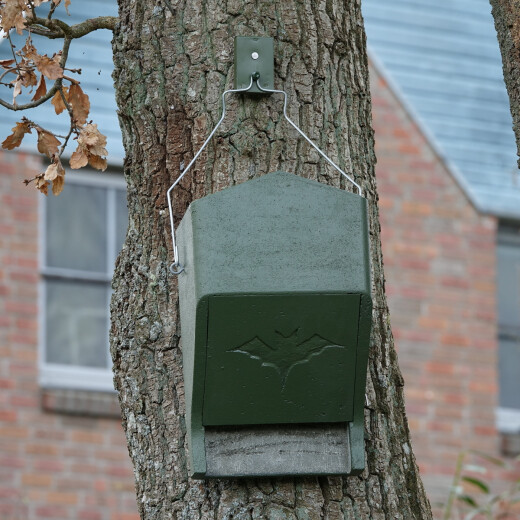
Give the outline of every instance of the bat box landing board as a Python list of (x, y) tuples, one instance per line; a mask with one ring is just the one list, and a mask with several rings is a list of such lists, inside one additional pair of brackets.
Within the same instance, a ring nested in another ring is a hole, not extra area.
[(190, 475), (201, 478), (217, 477), (356, 474), (364, 469), (364, 410), (366, 370), (371, 322), (370, 276), (366, 200), (360, 196), (283, 172), (276, 172), (195, 201), (190, 206), (178, 229), (178, 245), (184, 270), (179, 276), (179, 285)]

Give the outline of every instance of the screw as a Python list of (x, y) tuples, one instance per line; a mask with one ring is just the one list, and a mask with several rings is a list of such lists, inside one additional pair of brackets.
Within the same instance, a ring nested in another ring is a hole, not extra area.
[(253, 60), (257, 60), (259, 58), (259, 54), (257, 52), (253, 52), (251, 55), (251, 56)]

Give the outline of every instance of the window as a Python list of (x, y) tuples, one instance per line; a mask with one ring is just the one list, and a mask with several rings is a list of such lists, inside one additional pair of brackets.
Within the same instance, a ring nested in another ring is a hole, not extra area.
[(64, 192), (59, 197), (49, 196), (42, 199), (40, 263), (42, 275), (40, 298), (41, 317), (40, 382), (43, 387), (54, 387), (99, 390), (113, 390), (110, 355), (108, 345), (110, 286), (115, 260), (123, 242), (127, 226), (127, 212), (125, 186), (122, 177), (109, 174), (75, 174), (69, 174)]
[(512, 434), (520, 433), (520, 284), (520, 226), (503, 223), (499, 228), (497, 250), (497, 280), (498, 302), (499, 346), (499, 378), (500, 386), (499, 407), (497, 415), (498, 423), (498, 428), (501, 432)]

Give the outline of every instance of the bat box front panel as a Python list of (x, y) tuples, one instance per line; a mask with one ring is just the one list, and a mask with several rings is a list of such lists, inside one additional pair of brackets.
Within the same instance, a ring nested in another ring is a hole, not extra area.
[(355, 386), (360, 294), (301, 294), (221, 295), (209, 297), (205, 381), (202, 423), (206, 426), (335, 422), (345, 422), (353, 420), (353, 403)]

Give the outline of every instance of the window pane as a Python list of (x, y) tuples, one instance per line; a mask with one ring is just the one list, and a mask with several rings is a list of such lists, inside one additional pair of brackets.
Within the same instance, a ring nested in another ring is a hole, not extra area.
[(104, 368), (108, 367), (107, 339), (108, 335), (108, 289), (107, 284), (47, 279), (46, 284), (46, 362), (53, 363)]
[(499, 244), (497, 247), (498, 309), (499, 321), (500, 325), (511, 327), (511, 326), (520, 328), (520, 246), (505, 244)]
[(508, 338), (500, 338), (499, 345), (500, 396), (500, 406), (506, 408), (512, 408), (520, 410), (520, 379), (519, 375), (520, 363), (520, 337), (512, 337)]
[(126, 192), (122, 190), (116, 190), (116, 245), (116, 251), (114, 252), (114, 256), (118, 255), (121, 249), (126, 235), (128, 224), (128, 218), (127, 199)]
[(107, 193), (105, 189), (69, 183), (60, 197), (47, 197), (46, 202), (46, 261), (48, 266), (98, 272), (107, 272)]

